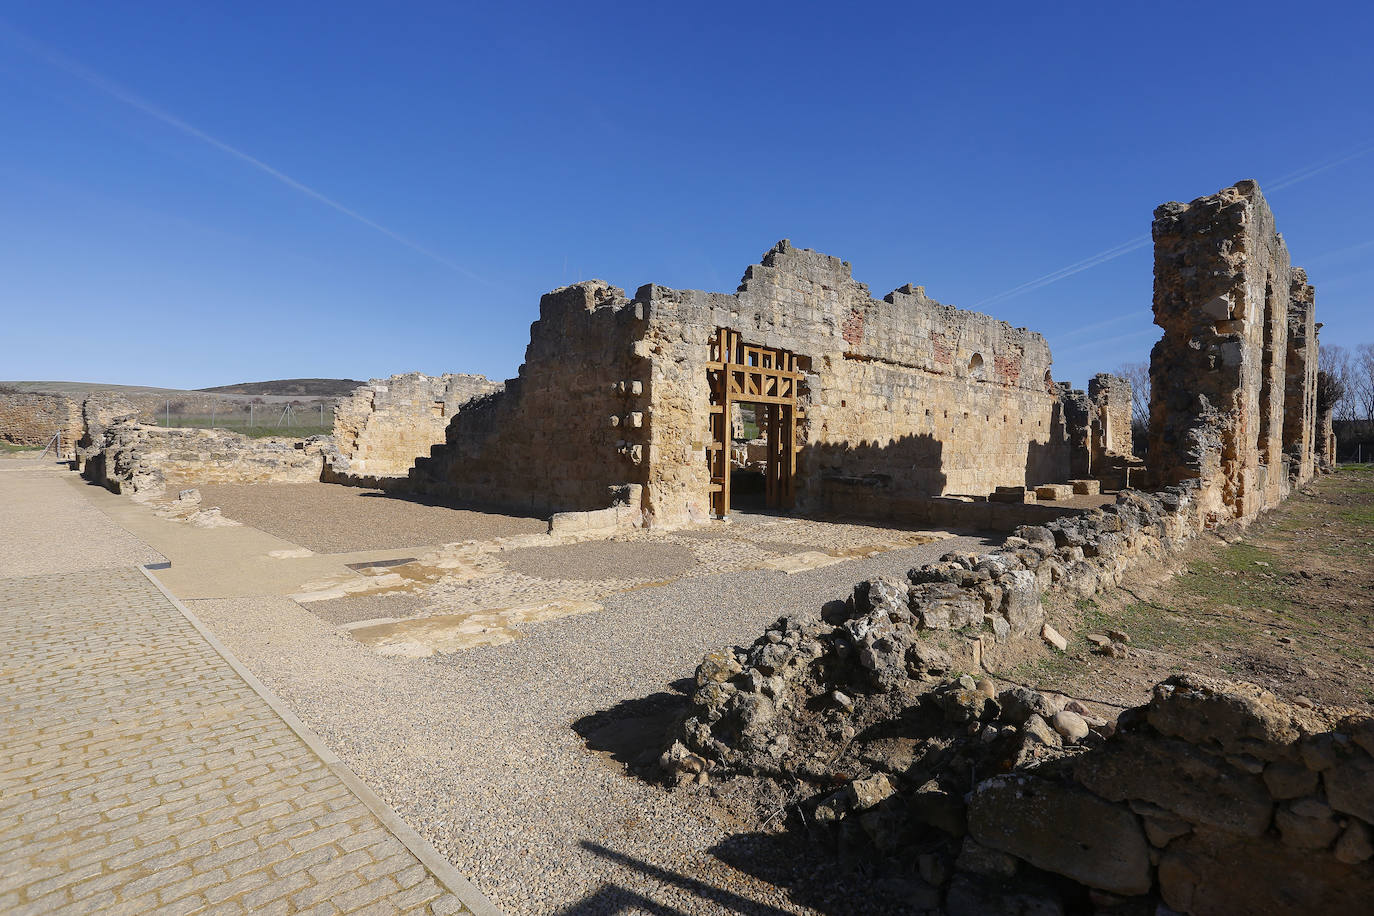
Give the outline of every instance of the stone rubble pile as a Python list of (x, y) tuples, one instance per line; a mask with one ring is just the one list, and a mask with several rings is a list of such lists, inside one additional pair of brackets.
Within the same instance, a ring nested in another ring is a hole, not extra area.
[(1186, 485), (1155, 494), (1126, 491), (1110, 506), (1036, 526), (1022, 526), (998, 550), (982, 555), (948, 554), (938, 562), (910, 570), (907, 583), (879, 579), (858, 584), (847, 600), (830, 602), (821, 611), (783, 617), (750, 647), (708, 653), (698, 670), (692, 712), (682, 726), (681, 744), (691, 756), (747, 774), (801, 774), (817, 760), (817, 742), (825, 742), (824, 709), (841, 709), (862, 697), (862, 714), (879, 720), (929, 688), (925, 681), (954, 667), (952, 653), (976, 667), (983, 645), (1048, 632), (1041, 596), (1052, 587), (1083, 597), (1117, 585), (1133, 563), (1173, 551), (1196, 532)]

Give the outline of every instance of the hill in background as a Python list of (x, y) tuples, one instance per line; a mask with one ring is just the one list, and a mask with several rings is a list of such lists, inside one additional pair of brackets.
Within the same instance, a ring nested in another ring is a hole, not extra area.
[(346, 397), (357, 387), (365, 385), (365, 380), (305, 378), (238, 383), (231, 385), (197, 389), (206, 393), (270, 396), (325, 398)]

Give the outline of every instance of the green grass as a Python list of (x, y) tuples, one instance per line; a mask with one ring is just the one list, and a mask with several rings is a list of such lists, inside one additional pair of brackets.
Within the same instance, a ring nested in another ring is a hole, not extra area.
[[(317, 435), (328, 435), (333, 433), (332, 421), (329, 425), (320, 425), (317, 412), (302, 414), (301, 421), (309, 420), (314, 422), (294, 422), (289, 425), (279, 425), (281, 411), (265, 411), (256, 418), (253, 425), (248, 425), (248, 417), (236, 415), (225, 416), (197, 415), (172, 415), (170, 428), (214, 428), (253, 437), (279, 436), (300, 438)], [(161, 416), (154, 421), (159, 426), (168, 426), (167, 419)]]
[(2, 440), (0, 440), (0, 452), (7, 454), (15, 454), (27, 452), (36, 452), (40, 450), (42, 446), (21, 445)]

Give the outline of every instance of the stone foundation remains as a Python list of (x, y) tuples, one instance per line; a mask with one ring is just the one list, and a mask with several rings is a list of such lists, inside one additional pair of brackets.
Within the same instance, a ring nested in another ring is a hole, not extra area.
[(153, 427), (125, 421), (106, 428), (99, 456), (87, 462), (84, 475), (117, 493), (158, 498), (169, 491), (217, 483), (299, 483), (320, 481), (324, 463), (334, 452), (330, 437), (314, 437), (302, 440), (270, 437), (252, 438), (221, 430)]
[(429, 456), (432, 447), (445, 442), (445, 430), (463, 406), (473, 398), (501, 390), (503, 386), (479, 375), (449, 374), (433, 377), (416, 372), (372, 380), (355, 390), (334, 408), (334, 439), (343, 462), (337, 471), (353, 476), (378, 478), (407, 476), (417, 458)]

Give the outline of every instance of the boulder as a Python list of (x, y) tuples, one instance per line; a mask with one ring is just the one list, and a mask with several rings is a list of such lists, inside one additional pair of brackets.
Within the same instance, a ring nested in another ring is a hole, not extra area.
[(1085, 755), (1076, 762), (1075, 775), (1086, 788), (1112, 801), (1146, 800), (1192, 823), (1206, 825), (1243, 835), (1256, 836), (1264, 833), (1270, 824), (1273, 806), (1262, 780), (1184, 742), (1142, 734), (1120, 734), (1100, 752)]
[(1137, 817), (1127, 808), (1115, 805), (1080, 789), (1027, 775), (1013, 775), (990, 778), (976, 788), (969, 809), (969, 833), (981, 844), (1004, 852), (1046, 871), (1062, 875), (1088, 887), (1128, 896), (1147, 893), (1152, 885), (1148, 845)]

